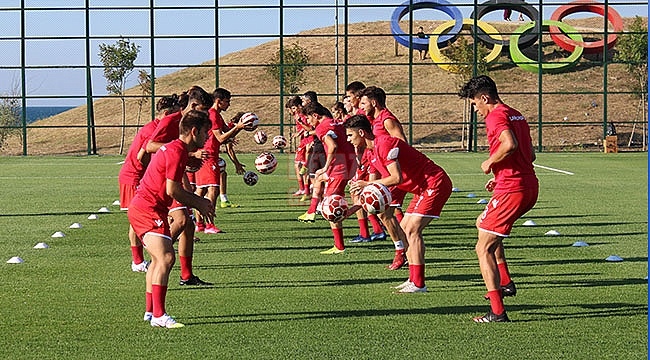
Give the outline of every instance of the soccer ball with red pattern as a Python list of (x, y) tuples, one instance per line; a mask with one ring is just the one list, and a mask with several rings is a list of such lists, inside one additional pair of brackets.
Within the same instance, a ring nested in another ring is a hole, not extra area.
[(273, 146), (277, 149), (282, 149), (286, 147), (287, 145), (287, 140), (284, 136), (280, 135), (273, 137)]
[(258, 144), (264, 144), (267, 140), (267, 135), (264, 131), (260, 130), (254, 134), (254, 141)]
[(225, 160), (223, 158), (219, 157), (217, 163), (220, 169), (220, 172), (225, 172), (226, 168), (227, 165)]
[(392, 200), (392, 196), (390, 190), (382, 184), (372, 183), (364, 187), (360, 196), (362, 208), (369, 214), (376, 214), (384, 212), (390, 204)]
[(327, 220), (331, 222), (338, 222), (342, 221), (345, 217), (347, 213), (348, 208), (348, 204), (345, 198), (340, 195), (334, 194), (324, 198), (321, 205), (321, 212), (323, 217)]
[(251, 132), (250, 131), (256, 130), (259, 124), (259, 119), (256, 114), (255, 114), (251, 112), (247, 112), (249, 113), (245, 113), (240, 119), (245, 123), (244, 130)]
[(246, 171), (244, 175), (243, 174), (243, 179), (244, 183), (250, 186), (255, 186), (258, 181), (258, 175), (254, 172), (250, 171)]
[(273, 154), (268, 152), (263, 152), (256, 158), (255, 163), (256, 169), (262, 174), (270, 174), (276, 169), (277, 165), (277, 160)]

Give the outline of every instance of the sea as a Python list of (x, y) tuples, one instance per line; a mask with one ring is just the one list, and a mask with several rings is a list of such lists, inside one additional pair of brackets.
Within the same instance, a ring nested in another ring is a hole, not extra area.
[(38, 120), (46, 118), (61, 113), (70, 109), (75, 108), (68, 106), (30, 106), (26, 108), (26, 117), (27, 123), (31, 123)]

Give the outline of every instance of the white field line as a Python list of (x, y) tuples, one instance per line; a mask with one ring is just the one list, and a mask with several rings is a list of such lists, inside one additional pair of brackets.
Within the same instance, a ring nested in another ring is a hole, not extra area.
[(534, 167), (536, 167), (544, 169), (561, 173), (569, 175), (574, 175), (574, 173), (572, 172), (567, 171), (553, 168), (540, 165), (536, 164), (533, 164)]

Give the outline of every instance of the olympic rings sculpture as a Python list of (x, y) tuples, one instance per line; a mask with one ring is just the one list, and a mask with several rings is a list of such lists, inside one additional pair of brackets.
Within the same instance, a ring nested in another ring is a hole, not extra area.
[[(492, 50), (485, 59), (488, 63), (496, 60), (504, 47), (508, 47), (511, 58), (515, 64), (525, 70), (533, 72), (559, 72), (569, 69), (577, 63), (583, 54), (598, 54), (615, 46), (618, 33), (624, 32), (623, 20), (617, 11), (612, 8), (591, 0), (577, 0), (557, 8), (551, 16), (551, 20), (539, 21), (539, 13), (534, 7), (522, 0), (488, 0), (478, 5), (476, 13), (472, 12), (469, 19), (463, 19), (459, 9), (445, 0), (407, 0), (394, 10), (391, 21), (391, 29), (396, 42), (408, 48), (410, 44), (416, 50), (429, 50), (432, 60), (440, 67), (448, 71), (453, 71), (454, 67), (449, 65), (450, 60), (443, 56), (440, 50), (454, 42), (463, 30), (470, 29), (479, 41), (493, 45)], [(441, 11), (452, 17), (452, 21), (445, 22), (434, 30), (429, 40), (405, 34), (399, 26), (400, 20), (411, 11), (419, 9), (433, 9)], [(588, 12), (603, 16), (607, 15), (607, 20), (615, 30), (608, 35), (606, 40), (585, 42), (573, 27), (561, 22), (567, 16), (579, 12)], [(572, 54), (563, 61), (555, 63), (539, 63), (526, 57), (520, 49), (536, 44), (539, 34), (546, 29), (554, 43)], [(504, 39), (494, 27), (480, 20), (485, 14), (502, 9), (512, 9), (520, 12), (527, 16), (531, 21), (516, 29), (509, 39)], [(473, 28), (476, 20), (476, 29)]]

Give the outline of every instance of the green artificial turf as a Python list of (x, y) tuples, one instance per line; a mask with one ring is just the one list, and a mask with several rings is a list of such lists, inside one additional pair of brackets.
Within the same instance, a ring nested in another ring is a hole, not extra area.
[[(290, 154), (278, 154), (280, 166), (272, 175), (261, 175), (258, 185), (248, 188), (236, 174), (229, 178), (229, 196), (241, 209), (217, 209), (216, 223), (226, 234), (204, 235), (195, 247), (194, 273), (215, 285), (209, 288), (179, 287), (178, 264), (172, 272), (167, 301), (168, 312), (187, 327), (173, 330), (154, 328), (142, 320), (144, 304), (144, 274), (131, 272), (126, 215), (111, 203), (118, 199), (119, 157), (0, 157), (0, 348), (7, 359), (143, 359), (148, 358), (213, 359), (633, 359), (647, 358), (647, 159), (647, 153), (538, 153), (538, 164), (575, 173), (571, 175), (537, 168), (541, 186), (538, 205), (516, 224), (511, 237), (505, 241), (510, 270), (519, 290), (517, 297), (504, 300), (511, 324), (474, 324), (470, 318), (486, 312), (485, 290), (473, 250), (476, 236), (475, 219), (484, 207), (476, 201), (490, 196), (482, 187), (489, 177), (479, 170), (486, 153), (434, 153), (429, 156), (446, 169), (459, 191), (452, 194), (440, 218), (425, 229), (428, 294), (397, 295), (391, 288), (407, 279), (408, 270), (386, 270), (394, 254), (390, 241), (350, 244), (344, 255), (319, 255), (334, 243), (326, 221), (319, 217), (315, 224), (302, 224), (295, 220), (307, 207), (289, 194), (296, 190)], [(358, 234), (356, 220), (344, 222), (347, 240)], [(112, 211), (95, 220), (86, 218), (104, 206)], [(23, 258), (24, 264), (5, 264), (13, 255)], [(624, 262), (608, 262), (604, 259), (614, 254), (624, 258)], [(253, 155), (242, 154), (242, 161), (252, 167)], [(32, 249), (37, 242), (46, 242), (50, 249)], [(589, 247), (572, 247), (577, 240), (589, 243)], [(521, 226), (528, 218), (538, 224), (533, 227)], [(62, 238), (49, 237), (58, 230), (67, 234)], [(549, 229), (558, 231), (560, 236), (544, 236)], [(82, 224), (82, 229), (68, 229), (75, 221)]]

